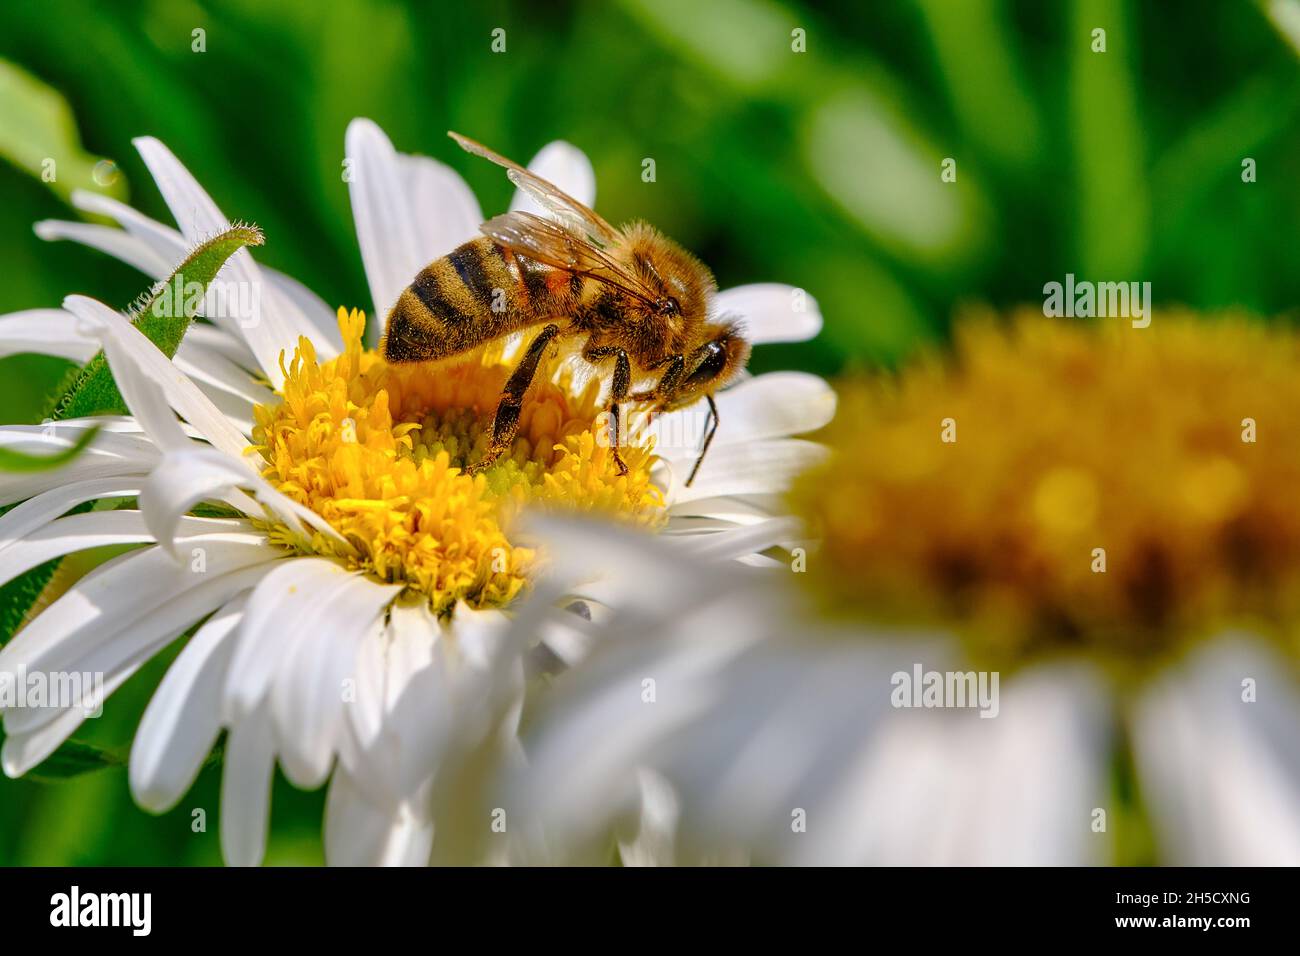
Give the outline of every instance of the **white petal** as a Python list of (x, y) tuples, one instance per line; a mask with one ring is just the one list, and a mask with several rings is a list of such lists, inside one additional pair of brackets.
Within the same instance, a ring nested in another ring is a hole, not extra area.
[(161, 388), (169, 404), (200, 432), (205, 440), (236, 458), (240, 457), (248, 446), (245, 438), (165, 355), (123, 316), (95, 300), (80, 296), (69, 296), (63, 304), (69, 311), (104, 330), (106, 344), (111, 336), (113, 343), (122, 345), (117, 366), (112, 369), (121, 389), (131, 377), (149, 379)]
[[(398, 726), (390, 720), (391, 713), (415, 675), (432, 666), (434, 645), (440, 638), (442, 627), (423, 601), (413, 605), (396, 604), (392, 607), (387, 626), (380, 622), (363, 643), (356, 662), (356, 698), (345, 709), (347, 729), (340, 742), (340, 761), (348, 770), (355, 786), (365, 791), (371, 803), (394, 805), (401, 797), (403, 746)], [(450, 705), (431, 699), (430, 705), (441, 709)]]
[(106, 457), (117, 457), (144, 464), (156, 459), (157, 449), (133, 417), (125, 416), (87, 416), (78, 418), (44, 422), (39, 425), (0, 425), (0, 445), (25, 451), (50, 453), (72, 447), (88, 428), (98, 428), (101, 432), (85, 453)]
[(418, 215), (430, 215), (429, 209), (413, 210), (408, 195), (408, 179), (414, 167), (403, 166), (387, 135), (371, 120), (358, 118), (349, 123), (345, 138), (345, 152), (351, 164), (349, 191), (358, 241), (374, 305), (375, 324), (382, 323), (403, 289), (430, 260), (420, 248), (424, 229), (416, 223)]
[(194, 322), (186, 334), (184, 342), (200, 345), (205, 349), (219, 353), (243, 369), (252, 369), (256, 367), (256, 360), (246, 343), (232, 336), (224, 330), (216, 326), (202, 322)]
[[(126, 260), (157, 279), (168, 277), (191, 251), (192, 246), (181, 233), (154, 220), (119, 202), (95, 193), (78, 190), (72, 196), (73, 204), (78, 208), (116, 219), (134, 240), (148, 249), (153, 255), (154, 269), (143, 269), (144, 262)], [(315, 330), (312, 341), (329, 343), (332, 355), (342, 349), (334, 311), (322, 299), (296, 279), (259, 263), (259, 271), (278, 291), (280, 296), (304, 314)], [(114, 248), (87, 242), (108, 253), (123, 258)], [(86, 242), (76, 235), (42, 235), (42, 238), (67, 238)], [(245, 347), (241, 334), (238, 339), (240, 345)]]
[[(404, 177), (409, 213), (413, 218), (417, 239), (416, 249), (423, 265), (447, 254), (460, 245), (479, 236), (478, 226), (484, 221), (478, 201), (466, 183), (453, 168), (430, 158), (397, 153), (398, 165)], [(414, 272), (405, 279), (408, 284), (414, 277)]]
[(230, 730), (225, 750), (220, 813), (220, 838), (224, 860), (231, 866), (254, 866), (261, 862), (265, 852), (274, 762), (273, 736), (269, 731), (269, 717), (263, 706), (238, 720)]
[[(237, 522), (193, 518), (189, 520), (198, 531), (185, 541), (194, 551), (193, 559), (181, 565), (156, 547), (131, 552), (94, 569), (36, 617), (0, 651), (0, 670), (56, 668), (82, 658), (123, 629), (158, 611), (184, 591), (203, 587), (207, 582), (241, 570), (284, 558), (283, 553), (268, 546), (262, 536), (233, 529), (247, 526)], [(118, 513), (94, 513), (61, 519), (49, 527), (80, 518), (106, 518)]]
[(670, 504), (668, 511), (670, 521), (665, 533), (672, 533), (681, 521), (684, 528), (688, 519), (697, 518), (716, 519), (733, 524), (751, 524), (779, 514), (788, 513), (788, 507), (783, 496), (776, 493), (754, 495), (702, 498)]
[[(596, 181), (594, 171), (589, 159), (581, 149), (565, 141), (553, 141), (541, 149), (526, 166), (530, 171), (555, 185), (582, 204), (594, 209), (596, 194)], [(509, 207), (512, 211), (520, 210), (543, 216), (549, 215), (543, 207), (522, 190), (516, 190)]]
[(342, 768), (333, 775), (326, 804), (325, 825), (325, 857), (330, 866), (423, 866), (428, 864), (434, 836), (434, 825), (427, 812), (418, 802), (404, 802), (392, 808), (371, 803)]
[(168, 453), (146, 480), (139, 496), (140, 506), (150, 530), (158, 542), (171, 552), (178, 523), (195, 504), (207, 500), (223, 500), (232, 489), (245, 489), (276, 517), (298, 533), (303, 533), (303, 525), (312, 527), (346, 549), (352, 548), (347, 541), (319, 515), (281, 493), (261, 477), (250, 472), (243, 464), (213, 449), (196, 448)]
[(7, 582), (28, 570), (54, 558), (95, 547), (147, 542), (153, 539), (138, 511), (111, 511), (75, 514), (52, 521), (28, 533), (23, 539), (11, 542), (0, 552), (0, 583)]
[(105, 356), (119, 391), (129, 410), (151, 440), (163, 451), (199, 447), (186, 434), (167, 401), (161, 388), (144, 374), (136, 374), (137, 368), (130, 352), (132, 345), (114, 324), (107, 324), (104, 330), (103, 341)]
[[(239, 630), (238, 643), (228, 676), (225, 699), (228, 715), (237, 716), (251, 713), (270, 692), (279, 669), (298, 639), (313, 637), (322, 627), (365, 629), (384, 601), (390, 600), (399, 588), (382, 586), (361, 578), (334, 562), (319, 558), (297, 558), (284, 562), (261, 581), (249, 599), (247, 611)], [(368, 588), (371, 600), (357, 600), (356, 582)]]
[[(176, 591), (163, 603), (142, 610), (126, 609), (112, 617), (102, 616), (95, 623), (95, 633), (69, 637), (36, 659), (34, 667), (52, 674), (73, 672), (103, 675), (108, 693), (190, 626), (253, 585), (264, 573), (263, 560), (224, 574), (173, 576)], [(5, 732), (15, 735), (32, 733), (62, 716), (67, 707), (28, 707), (5, 711)], [(159, 556), (156, 551), (147, 551), (131, 564), (135, 574), (155, 573)], [(69, 726), (69, 732), (79, 724), (79, 720)]]
[[(161, 605), (117, 609), (115, 613), (106, 612), (66, 636), (43, 655), (33, 656), (30, 643), (25, 648), (34, 662), (21, 664), (25, 671), (45, 670), (51, 673), (79, 672), (104, 675), (104, 694), (109, 695), (188, 626), (252, 585), (264, 571), (254, 564), (227, 574), (215, 574), (195, 584), (193, 574), (186, 580), (174, 575), (172, 588)], [(4, 771), (13, 777), (25, 773), (53, 752), (91, 714), (84, 705), (64, 708), (26, 708), (5, 711), (6, 746), (4, 752)], [(134, 560), (115, 564), (110, 578), (120, 577), (125, 567), (134, 575), (152, 575), (158, 580), (166, 580), (166, 571), (157, 565), (158, 551), (143, 552)], [(42, 614), (19, 635), (41, 623)]]
[[(412, 674), (385, 714), (379, 743), (397, 752), (396, 798), (411, 800), (449, 758), (482, 741), (503, 720), (523, 688), (522, 659), (516, 654), (502, 653), (508, 620), (499, 612), (473, 612), (462, 604), (453, 612), (451, 633), (434, 644), (432, 664)], [(430, 615), (415, 608), (394, 608), (396, 627), (414, 629), (413, 643), (426, 638), (435, 623)], [(393, 801), (392, 790), (371, 795), (375, 802)]]
[[(196, 377), (195, 382), (199, 390), (236, 429), (251, 439), (256, 424), (255, 417), (254, 404), (235, 394)], [(189, 375), (190, 369), (178, 361), (177, 365)]]
[(53, 355), (79, 362), (87, 362), (99, 349), (99, 343), (82, 331), (74, 317), (60, 309), (34, 309), (0, 316), (0, 356), (4, 356), (27, 353)]
[(975, 712), (890, 709), (871, 736), (864, 735), (855, 752), (832, 753), (832, 762), (844, 768), (816, 813), (821, 825), (811, 841), (786, 841), (789, 861), (806, 864), (963, 865), (1095, 865), (1105, 861), (1109, 846), (1086, 826), (1094, 809), (1106, 801), (1108, 742), (1104, 724), (1105, 697), (1093, 672), (1049, 665), (1017, 675), (1002, 686), (996, 718), (982, 720)]
[(163, 279), (186, 257), (192, 246), (179, 231), (156, 221), (121, 202), (101, 194), (77, 189), (72, 195), (73, 205), (79, 209), (116, 220), (129, 235), (149, 247), (159, 265), (156, 271), (148, 272), (154, 279)]
[[(332, 308), (312, 290), (298, 280), (286, 274), (259, 264), (261, 275), (269, 281), (274, 292), (274, 300), (279, 308), (298, 312), (311, 328), (310, 340), (317, 345), (319, 357), (323, 360), (341, 353), (343, 349), (341, 334), (338, 327), (337, 310)], [(296, 340), (284, 346), (291, 356), (293, 346), (298, 345)]]
[(271, 695), (271, 711), (279, 744), (277, 749), (287, 777), (300, 788), (313, 789), (325, 782), (337, 748), (350, 681), (355, 680), (358, 650), (401, 587), (381, 585), (330, 564), (334, 571), (324, 572), (314, 586), (328, 588), (329, 594), (318, 594), (314, 600), (322, 606), (323, 615), (314, 629), (304, 629), (300, 638), (290, 645), (276, 675)]
[(245, 599), (241, 596), (229, 602), (200, 627), (175, 660), (152, 697), (138, 727), (131, 750), (129, 768), (130, 789), (141, 806), (158, 813), (168, 811), (191, 786), (221, 731), (221, 693), (234, 644), (233, 636), (244, 612)]
[[(80, 725), (86, 718), (86, 712), (78, 706), (53, 713), (51, 719), (29, 731), (21, 732), (7, 731), (3, 746), (0, 750), (0, 765), (6, 775), (12, 778), (20, 777), (36, 767), (51, 755)], [(132, 675), (142, 662), (136, 662), (133, 666), (109, 679), (104, 679), (103, 694), (107, 697)]]
[[(836, 406), (835, 395), (829, 384), (817, 376), (799, 372), (774, 372), (750, 378), (717, 394), (719, 426), (709, 455), (723, 447), (794, 436), (819, 429), (833, 418)], [(646, 432), (655, 439), (655, 454), (670, 460), (687, 474), (698, 457), (708, 430), (712, 426), (711, 413), (702, 401), (688, 407), (654, 417)]]
[(822, 318), (818, 305), (811, 295), (787, 285), (776, 283), (763, 283), (740, 286), (721, 291), (715, 296), (713, 310), (717, 315), (728, 314), (740, 317), (747, 338), (755, 344), (804, 341), (815, 337), (821, 329)]
[[(240, 249), (231, 256), (221, 270), (218, 279), (259, 295), (261, 302), (255, 311), (248, 310), (249, 303), (244, 295), (229, 297), (234, 315), (210, 317), (233, 334), (242, 336), (256, 357), (261, 370), (277, 389), (284, 381), (278, 360), (281, 350), (292, 350), (300, 335), (313, 340), (324, 357), (331, 357), (333, 353), (328, 342), (319, 340), (312, 322), (291, 299), (281, 293), (274, 283), (266, 281), (247, 249)], [(194, 245), (229, 228), (230, 224), (207, 194), (167, 148), (150, 136), (133, 140), (188, 242)]]
[(679, 540), (682, 551), (691, 560), (702, 562), (712, 562), (729, 560), (746, 556), (797, 540), (804, 534), (801, 521), (788, 515), (729, 530)]
[[(121, 476), (133, 476), (142, 482), (151, 462), (136, 462), (119, 456), (99, 455), (84, 452), (76, 460), (60, 467), (56, 473), (58, 481), (70, 483)], [(47, 489), (51, 483), (50, 474), (38, 473), (0, 473), (0, 506), (24, 500)]]
[(619, 855), (624, 866), (672, 866), (675, 861), (675, 839), (681, 811), (680, 802), (671, 783), (656, 772), (640, 767), (637, 773), (641, 802), (638, 832), (633, 839), (619, 842)]
[(37, 236), (45, 241), (68, 240), (96, 249), (130, 265), (155, 279), (160, 279), (170, 273), (170, 267), (179, 263), (179, 259), (172, 263), (164, 259), (145, 241), (120, 229), (102, 225), (56, 220), (46, 220), (35, 223), (34, 230)]
[(209, 347), (189, 333), (183, 341), (174, 358), (175, 363), (193, 380), (201, 386), (206, 383), (237, 396), (250, 405), (272, 403), (276, 401), (275, 393), (264, 385), (254, 379), (252, 375), (225, 355)]
[[(1231, 635), (1195, 651), (1149, 687), (1134, 711), (1133, 738), (1137, 769), (1164, 863), (1197, 866), (1294, 866), (1300, 864), (1300, 753), (1294, 728), (1300, 720), (1300, 697), (1287, 662), (1261, 641)], [(1254, 699), (1246, 700), (1246, 679), (1253, 680)]]
[(30, 498), (0, 516), (0, 550), (62, 515), (75, 505), (102, 498), (129, 497), (137, 495), (143, 482), (135, 478), (112, 477), (65, 484)]
[(741, 445), (727, 445), (711, 449), (705, 458), (692, 485), (687, 488), (684, 483), (694, 464), (694, 458), (665, 459), (672, 467), (668, 499), (673, 505), (707, 497), (761, 494), (787, 490), (794, 477), (809, 468), (825, 460), (828, 450), (823, 446), (799, 439), (754, 441)]

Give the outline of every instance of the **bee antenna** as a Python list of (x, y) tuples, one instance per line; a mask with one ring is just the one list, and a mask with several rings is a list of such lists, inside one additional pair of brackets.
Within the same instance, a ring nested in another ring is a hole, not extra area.
[(686, 487), (690, 487), (695, 478), (702, 463), (709, 449), (717, 430), (719, 422), (718, 410), (712, 394), (708, 394), (706, 398), (709, 406), (709, 417), (706, 421), (712, 422), (707, 433), (700, 453), (685, 484)]

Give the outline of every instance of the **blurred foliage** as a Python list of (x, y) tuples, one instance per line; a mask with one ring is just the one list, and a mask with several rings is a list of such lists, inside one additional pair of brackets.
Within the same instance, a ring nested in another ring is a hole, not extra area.
[[(268, 238), (259, 258), (304, 280), (333, 305), (368, 302), (341, 170), (344, 127), (359, 114), (380, 122), (400, 149), (437, 156), (463, 172), (489, 213), (505, 207), (511, 188), (499, 171), (458, 151), (444, 136), (453, 127), (523, 161), (549, 139), (566, 138), (587, 150), (597, 170), (600, 210), (613, 221), (645, 217), (701, 255), (724, 285), (779, 280), (806, 288), (821, 302), (827, 328), (817, 342), (758, 350), (753, 365), (834, 372), (851, 365), (896, 362), (923, 342), (944, 336), (956, 305), (971, 298), (1003, 306), (1041, 299), (1043, 284), (1072, 272), (1086, 279), (1151, 281), (1156, 302), (1208, 309), (1233, 304), (1274, 316), (1300, 301), (1300, 244), (1291, 239), (1300, 216), (1300, 72), (1295, 50), (1263, 12), (1286, 5), (1194, 0), (1168, 5), (1117, 0), (897, 0), (837, 5), (785, 0), (602, 0), (541, 4), (283, 0), (145, 0), (108, 4), (82, 0), (6, 0), (0, 11), (0, 154), (0, 243), (4, 264), (0, 312), (54, 305), (73, 291), (125, 308), (148, 284), (140, 274), (91, 251), (34, 237), (33, 221), (76, 216), (60, 199), (97, 155), (113, 160), (139, 209), (171, 221), (129, 139), (151, 133), (172, 147), (229, 215), (258, 223)], [(217, 863), (217, 770), (210, 766), (175, 811), (155, 819), (133, 808), (120, 768), (54, 783), (0, 781), (0, 863)], [(271, 862), (318, 862), (322, 793), (302, 794), (280, 781), (275, 794)], [(0, 412), (7, 421), (34, 421), (66, 362), (24, 355), (0, 361)], [(130, 682), (87, 732), (91, 742), (122, 751), (166, 662), (154, 661)], [(71, 156), (54, 191), (38, 177), (40, 155)], [(191, 832), (192, 809), (207, 809), (207, 833)], [(491, 30), (506, 29), (506, 53), (491, 52)], [(1258, 182), (1242, 182), (1242, 159), (1256, 161)], [(943, 159), (956, 159), (956, 183), (940, 180)], [(655, 159), (657, 182), (640, 179), (645, 157)], [(1096, 28), (1106, 30), (1106, 53), (1091, 50)], [(192, 49), (201, 28), (206, 51)]]

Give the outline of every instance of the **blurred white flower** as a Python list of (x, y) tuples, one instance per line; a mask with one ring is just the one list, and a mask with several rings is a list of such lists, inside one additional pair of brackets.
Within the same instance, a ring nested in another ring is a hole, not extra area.
[[(645, 834), (632, 855), (688, 863), (725, 850), (750, 851), (755, 861), (812, 864), (1071, 864), (1300, 865), (1300, 693), (1293, 633), (1300, 583), (1300, 516), (1287, 496), (1300, 470), (1300, 445), (1284, 436), (1297, 399), (1300, 339), (1291, 329), (1226, 316), (1214, 321), (1167, 312), (1150, 330), (1047, 321), (1040, 315), (960, 326), (953, 360), (922, 361), (887, 382), (844, 383), (840, 415), (825, 434), (832, 458), (796, 483), (791, 505), (821, 534), (817, 550), (754, 579), (605, 527), (574, 522), (547, 526), (558, 581), (582, 575), (590, 554), (623, 577), (619, 611), (599, 628), (599, 648), (579, 669), (562, 677), (523, 741), (527, 762), (504, 786), (524, 859), (598, 859), (629, 832)], [(1278, 439), (1255, 440), (1266, 426)]]
[[(1235, 633), (1193, 651), (1130, 699), (1100, 669), (1081, 662), (1043, 663), (1004, 679), (996, 719), (981, 719), (975, 709), (893, 708), (894, 675), (914, 668), (967, 670), (956, 641), (946, 635), (828, 624), (779, 571), (760, 579), (711, 564), (686, 561), (657, 541), (577, 522), (548, 525), (547, 540), (559, 555), (601, 554), (604, 561), (631, 570), (644, 600), (621, 608), (605, 626), (605, 640), (581, 668), (562, 676), (523, 740), (528, 761), (504, 782), (502, 802), (516, 824), (516, 859), (547, 862), (604, 860), (617, 836), (630, 863), (753, 861), (802, 865), (1097, 865), (1113, 861), (1115, 817), (1111, 775), (1115, 736), (1127, 721), (1138, 775), (1165, 861), (1193, 865), (1294, 865), (1300, 861), (1300, 796), (1293, 728), (1300, 719), (1300, 698), (1280, 659), (1263, 643)], [(1255, 675), (1268, 689), (1256, 706), (1241, 706), (1242, 675)], [(556, 570), (560, 574), (583, 573), (576, 560)]]

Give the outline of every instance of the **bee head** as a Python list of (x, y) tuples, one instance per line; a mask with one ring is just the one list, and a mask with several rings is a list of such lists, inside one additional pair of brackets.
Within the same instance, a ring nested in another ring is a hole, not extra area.
[(724, 320), (708, 323), (704, 329), (705, 341), (688, 355), (684, 374), (672, 396), (665, 404), (665, 411), (687, 406), (706, 395), (710, 395), (729, 384), (744, 368), (750, 353), (750, 345), (734, 322)]

